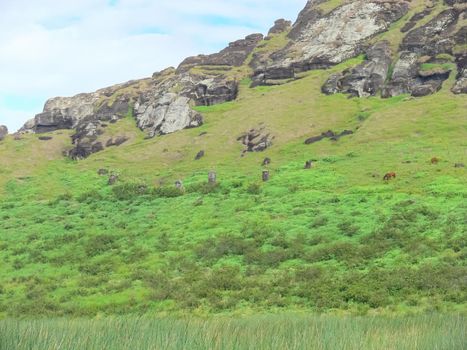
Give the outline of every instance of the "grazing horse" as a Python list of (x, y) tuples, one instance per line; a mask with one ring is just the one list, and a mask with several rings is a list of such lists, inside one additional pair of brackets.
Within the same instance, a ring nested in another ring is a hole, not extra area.
[(431, 160), (431, 164), (432, 164), (434, 165), (439, 163), (440, 159), (436, 157), (433, 157)]
[(395, 179), (396, 177), (396, 173), (394, 172), (389, 172), (391, 173), (387, 173), (383, 178), (384, 181), (388, 181), (392, 179)]

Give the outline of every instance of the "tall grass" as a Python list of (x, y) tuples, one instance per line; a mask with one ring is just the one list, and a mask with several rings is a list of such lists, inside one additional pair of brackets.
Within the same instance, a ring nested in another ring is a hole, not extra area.
[(464, 316), (432, 315), (398, 318), (374, 317), (341, 317), (284, 314), (253, 316), (237, 319), (220, 317), (205, 320), (192, 318), (182, 319), (133, 318), (129, 317), (86, 320), (82, 319), (8, 320), (0, 321), (0, 350), (47, 350), (51, 349), (84, 350), (88, 349), (105, 350), (134, 349), (230, 349), (330, 349), (387, 350), (464, 349), (467, 341), (467, 328)]

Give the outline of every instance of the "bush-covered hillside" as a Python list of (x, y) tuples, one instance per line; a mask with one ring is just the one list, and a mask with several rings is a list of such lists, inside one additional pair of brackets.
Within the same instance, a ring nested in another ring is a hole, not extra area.
[[(80, 162), (67, 161), (53, 148), (65, 141), (68, 135), (54, 132), (50, 141), (39, 141), (34, 134), (0, 144), (4, 192), (1, 200), (0, 305), (3, 315), (75, 314), (115, 313), (194, 310), (198, 313), (278, 309), (347, 310), (358, 312), (379, 309), (389, 312), (438, 310), (465, 311), (466, 197), (466, 170), (453, 165), (465, 161), (465, 100), (446, 91), (422, 99), (396, 98), (348, 99), (341, 95), (322, 96), (318, 84), (329, 72), (319, 71), (291, 84), (279, 87), (250, 89), (244, 86), (239, 101), (202, 109), (207, 123), (200, 129), (193, 129), (151, 140), (144, 140), (128, 119), (112, 126), (134, 135), (134, 143), (105, 151)], [(227, 140), (262, 121), (276, 133), (276, 145), (263, 153), (241, 155), (242, 145)], [(330, 128), (337, 130), (352, 129), (356, 132), (337, 141), (325, 140), (305, 146), (305, 138)], [(107, 186), (108, 177), (96, 174), (101, 167), (120, 175), (116, 186)], [(217, 171), (218, 185), (207, 185), (207, 172)], [(270, 169), (271, 181), (261, 184), (262, 168)], [(382, 178), (387, 171), (396, 171), (397, 178), (386, 183)], [(184, 191), (177, 190), (173, 184), (176, 179), (183, 179)], [(201, 148), (207, 152), (204, 158), (195, 162), (194, 157)], [(266, 155), (273, 161), (265, 168), (260, 164)], [(315, 161), (313, 169), (303, 169), (308, 159)], [(440, 158), (437, 164), (430, 163), (433, 157)]]

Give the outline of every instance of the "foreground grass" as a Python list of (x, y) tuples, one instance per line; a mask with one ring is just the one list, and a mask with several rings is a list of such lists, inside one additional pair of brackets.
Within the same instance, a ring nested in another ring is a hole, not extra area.
[(206, 320), (190, 318), (184, 319), (132, 318), (126, 317), (88, 320), (56, 319), (23, 321), (11, 320), (0, 321), (0, 350), (15, 349), (42, 350), (57, 349), (78, 350), (95, 349), (103, 350), (134, 349), (259, 349), (357, 349), (386, 350), (464, 349), (467, 341), (467, 328), (465, 317), (432, 315), (398, 318), (370, 317), (333, 317), (285, 314), (283, 315), (265, 315), (234, 319), (218, 317)]

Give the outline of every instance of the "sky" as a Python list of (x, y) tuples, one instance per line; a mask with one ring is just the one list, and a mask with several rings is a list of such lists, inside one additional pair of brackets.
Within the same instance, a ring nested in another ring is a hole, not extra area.
[(46, 99), (57, 96), (71, 96), (83, 92), (91, 92), (101, 88), (126, 81), (150, 76), (155, 72), (170, 66), (177, 66), (185, 57), (216, 52), (227, 46), (229, 42), (242, 38), (251, 33), (266, 33), (277, 18), (285, 18), (294, 21), (300, 10), (307, 4), (305, 0), (59, 0), (0, 0), (0, 125), (6, 125), (12, 133), (36, 114), (41, 112)]

